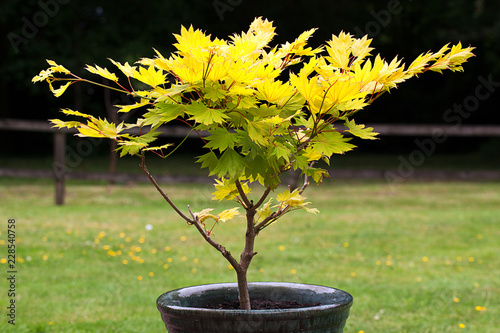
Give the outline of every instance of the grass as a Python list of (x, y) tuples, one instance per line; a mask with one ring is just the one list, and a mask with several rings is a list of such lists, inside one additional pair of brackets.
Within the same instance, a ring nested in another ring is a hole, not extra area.
[[(345, 332), (352, 333), (497, 332), (499, 327), (500, 289), (500, 183), (405, 183), (390, 186), (383, 182), (335, 181), (318, 188), (311, 187), (306, 195), (321, 212), (318, 216), (300, 212), (293, 213), (263, 232), (257, 244), (257, 255), (250, 270), (249, 280), (301, 282), (337, 287), (351, 293), (355, 300)], [(68, 182), (66, 206), (53, 206), (53, 184), (48, 180), (16, 180), (2, 178), (0, 182), (0, 214), (3, 220), (0, 229), (0, 284), (1, 332), (166, 332), (154, 302), (162, 292), (187, 285), (235, 281), (234, 273), (222, 257), (208, 246), (195, 231), (174, 215), (150, 185), (111, 186), (100, 183)], [(7, 224), (9, 218), (16, 219), (16, 327), (7, 324), (6, 310), (7, 302)], [(194, 211), (215, 205), (210, 199), (211, 186), (206, 185), (177, 185), (166, 188), (181, 208), (190, 204)], [(240, 247), (243, 223), (233, 221), (216, 227), (216, 237), (236, 254)]]

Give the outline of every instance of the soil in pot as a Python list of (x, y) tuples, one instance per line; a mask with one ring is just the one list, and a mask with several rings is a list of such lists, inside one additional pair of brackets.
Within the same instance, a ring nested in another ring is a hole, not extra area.
[[(308, 304), (300, 303), (296, 301), (274, 301), (263, 299), (255, 299), (251, 301), (251, 306), (252, 310), (258, 310), (281, 309), (304, 308), (323, 305), (320, 303), (316, 303)], [(210, 303), (205, 306), (205, 308), (210, 309), (236, 310), (240, 309), (240, 302), (237, 300), (230, 302), (223, 302), (215, 305)]]

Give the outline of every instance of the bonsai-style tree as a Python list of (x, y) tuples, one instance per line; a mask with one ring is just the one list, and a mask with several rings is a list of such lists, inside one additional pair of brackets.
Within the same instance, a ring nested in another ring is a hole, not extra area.
[[(354, 114), (406, 80), (428, 71), (461, 71), (463, 63), (473, 55), (471, 47), (463, 48), (461, 44), (444, 46), (437, 52), (422, 53), (407, 67), (397, 57), (388, 62), (379, 55), (370, 58), (373, 49), (367, 36), (358, 39), (343, 31), (316, 49), (307, 46), (307, 42), (316, 29), (305, 31), (295, 41), (278, 46), (268, 46), (275, 35), (275, 26), (267, 20), (256, 18), (247, 32), (231, 36), (226, 40), (214, 38), (199, 30), (182, 27), (174, 45), (177, 50), (167, 58), (155, 50), (157, 57), (140, 59), (134, 66), (110, 60), (125, 77), (125, 83), (120, 83), (118, 76), (105, 68), (87, 65), (87, 70), (112, 82), (107, 88), (121, 92), (135, 98), (135, 104), (117, 106), (120, 112), (129, 112), (134, 109), (145, 109), (135, 123), (115, 123), (81, 112), (63, 109), (65, 115), (83, 117), (87, 122), (51, 120), (56, 127), (78, 128), (79, 136), (113, 139), (118, 143), (121, 156), (129, 154), (140, 156), (140, 166), (160, 194), (183, 220), (197, 229), (203, 238), (226, 258), (236, 271), (241, 309), (250, 309), (247, 274), (252, 259), (257, 253), (254, 248), (255, 238), (267, 227), (291, 211), (304, 209), (311, 213), (318, 213), (303, 196), (311, 178), (319, 184), (328, 173), (326, 169), (316, 166), (318, 161), (329, 163), (331, 156), (352, 150), (355, 146), (349, 142), (351, 136), (375, 140), (377, 133), (353, 120)], [(146, 155), (150, 152), (166, 158), (171, 144), (154, 146), (163, 125), (181, 121), (196, 132), (209, 132), (203, 140), (206, 153), (198, 157), (197, 162), (216, 178), (213, 199), (234, 201), (238, 206), (215, 214), (210, 207), (199, 212), (183, 211), (157, 183), (146, 167)], [(239, 258), (228, 251), (212, 234), (214, 225), (234, 218), (243, 214), (246, 224), (243, 249)], [(103, 85), (78, 76), (56, 62), (48, 60), (50, 67), (33, 78), (33, 82), (47, 81), (54, 96), (60, 96), (72, 84), (79, 82)], [(280, 175), (290, 170), (299, 170), (305, 182), (298, 188), (275, 192), (280, 184)]]

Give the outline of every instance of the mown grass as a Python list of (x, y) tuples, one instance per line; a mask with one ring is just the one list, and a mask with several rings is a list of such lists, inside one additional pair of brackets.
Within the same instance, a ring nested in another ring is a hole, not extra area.
[[(498, 332), (500, 302), (497, 296), (500, 292), (500, 183), (409, 183), (390, 185), (383, 182), (361, 182), (335, 181), (315, 189), (313, 184), (306, 195), (321, 212), (318, 216), (296, 211), (269, 228), (258, 238), (257, 251), (249, 276), (251, 281), (288, 281), (333, 286), (350, 292), (355, 300), (345, 332), (353, 333), (426, 332)], [(0, 236), (1, 308), (1, 332), (166, 332), (155, 306), (155, 299), (165, 291), (188, 285), (235, 281), (234, 273), (222, 257), (206, 244), (196, 232), (172, 213), (152, 187), (147, 184), (112, 186), (100, 183), (68, 182), (66, 205), (58, 207), (53, 204), (53, 186), (50, 181), (0, 179), (0, 215), (3, 219)], [(7, 264), (7, 221), (10, 217), (16, 220), (17, 243), (16, 326), (7, 324)], [(210, 198), (211, 187), (207, 185), (176, 185), (165, 187), (182, 209), (189, 205), (196, 211), (217, 205)], [(235, 254), (241, 247), (243, 224), (236, 220), (216, 227), (216, 237)]]

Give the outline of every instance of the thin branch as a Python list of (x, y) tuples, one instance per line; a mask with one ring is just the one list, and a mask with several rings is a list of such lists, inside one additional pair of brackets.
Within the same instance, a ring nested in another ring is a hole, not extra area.
[(226, 248), (212, 239), (207, 233), (197, 218), (195, 218), (192, 223), (205, 240), (213, 247), (221, 253), (229, 262), (233, 267), (236, 270), (240, 270), (240, 266), (238, 262), (237, 261)]
[(243, 190), (243, 189), (239, 180), (236, 180), (235, 183), (236, 186), (239, 194), (244, 204), (244, 208), (247, 210), (251, 209), (253, 206)]
[(268, 187), (263, 194), (260, 199), (254, 206), (255, 210), (256, 209), (262, 205), (262, 204), (269, 194), (271, 190), (271, 189), (272, 188)]
[[(272, 223), (280, 217), (290, 211), (290, 207), (291, 206), (287, 205), (285, 207), (281, 208), (267, 216), (264, 220), (257, 225), (255, 226), (255, 230), (256, 234), (257, 234), (266, 227)], [(308, 180), (308, 176), (306, 173), (304, 176), (304, 182), (302, 186), (299, 190), (299, 194), (302, 194), (305, 190), (310, 184)], [(314, 162), (315, 161), (311, 162), (310, 167), (312, 167), (314, 163)]]
[(191, 219), (182, 212), (173, 202), (169, 197), (161, 188), (151, 174), (145, 164), (145, 155), (143, 151), (141, 158), (141, 168), (147, 176), (151, 182), (162, 196), (168, 203), (177, 213), (180, 217), (182, 217), (188, 224), (192, 224), (196, 221), (192, 219)]

